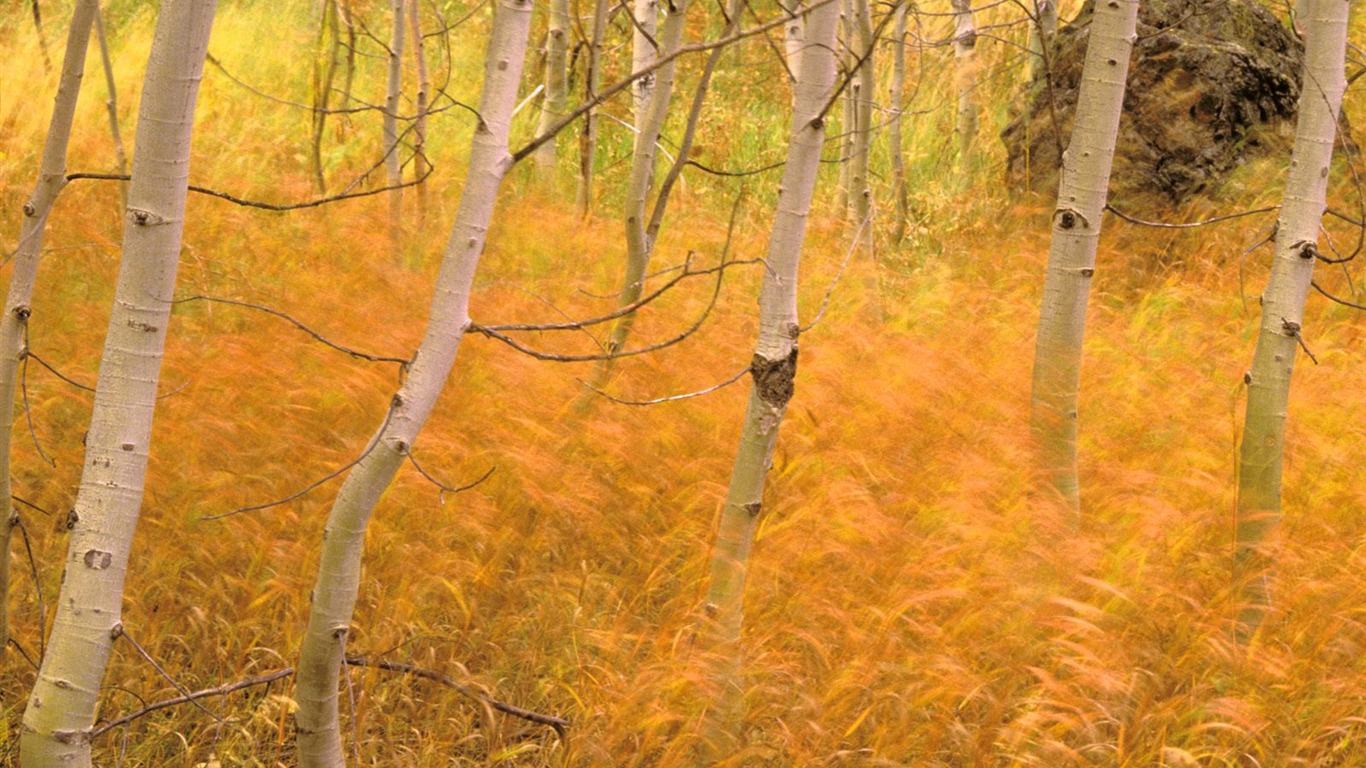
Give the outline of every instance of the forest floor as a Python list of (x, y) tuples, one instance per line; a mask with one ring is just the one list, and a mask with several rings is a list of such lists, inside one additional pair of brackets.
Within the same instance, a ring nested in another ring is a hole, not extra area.
[[(821, 321), (803, 336), (796, 389), (778, 444), (750, 576), (744, 646), (747, 748), (735, 765), (1073, 766), (1349, 766), (1366, 764), (1366, 354), (1366, 317), (1312, 295), (1303, 334), (1319, 364), (1300, 358), (1290, 402), (1283, 523), (1277, 535), (1272, 614), (1248, 646), (1231, 639), (1237, 593), (1230, 581), (1237, 444), (1269, 247), (1244, 253), (1272, 227), (1271, 214), (1194, 230), (1158, 230), (1106, 219), (1088, 323), (1080, 418), (1083, 521), (1077, 529), (1034, 492), (1027, 418), (1032, 345), (1048, 241), (1049, 200), (1010, 198), (988, 124), (976, 165), (919, 167), (912, 195), (919, 224), (905, 242), (849, 251), (854, 229), (835, 211), (834, 171), (823, 178), (802, 264), (802, 318)], [(574, 409), (592, 365), (542, 362), (473, 334), (414, 453), (427, 473), (455, 486), (495, 471), (473, 490), (445, 495), (413, 468), (405, 468), (372, 520), (350, 652), (435, 670), (512, 704), (569, 719), (566, 736), (488, 710), (438, 683), (373, 668), (352, 669), (344, 699), (346, 739), (356, 765), (686, 766), (700, 715), (689, 656), (713, 530), (735, 450), (747, 381), (695, 399), (637, 408), (598, 398), (585, 414)], [(177, 306), (168, 344), (147, 489), (124, 605), (124, 628), (184, 689), (199, 690), (294, 665), (334, 482), (286, 504), (212, 520), (207, 517), (289, 496), (352, 461), (379, 423), (400, 371), (325, 348), (277, 317), (202, 300)], [(406, 357), (416, 345), (461, 178), (457, 161), (439, 162), (421, 214), (411, 189), (404, 248), (389, 247), (382, 196), (277, 215), (192, 195), (177, 293), (249, 301), (288, 313), (330, 339), (369, 353)], [(606, 190), (586, 222), (574, 210), (568, 157), (563, 178), (545, 185), (519, 167), (505, 187), (471, 307), (476, 323), (546, 322), (607, 312), (623, 260), (616, 192)], [(62, 576), (65, 513), (75, 496), (91, 399), (33, 364), (26, 377), (32, 432), (16, 445), (16, 493), (25, 500), (11, 606), (17, 641), (32, 656)], [(33, 356), (79, 382), (94, 383), (122, 234), (116, 183), (81, 181), (70, 185), (54, 214), (30, 327)], [(99, 738), (97, 762), (127, 766), (292, 765), (291, 683), (287, 680), (149, 715)], [(256, 199), (301, 200), (311, 196), (300, 142), (308, 119), (276, 110), (208, 69), (192, 181)], [(666, 351), (619, 361), (606, 388), (619, 398), (647, 399), (702, 389), (746, 366), (756, 332), (757, 269), (732, 269), (702, 330)], [(654, 258), (659, 266), (720, 260), (737, 184), (704, 180), (681, 192)], [(0, 241), (10, 250), (40, 147), (48, 95), (26, 106), (0, 101)], [(102, 720), (177, 694), (175, 686), (121, 642), (106, 681)], [(1245, 168), (1218, 197), (1171, 213), (1175, 221), (1277, 203), (1284, 168)], [(699, 279), (651, 305), (635, 325), (641, 342), (671, 338), (706, 310), (712, 286)], [(107, 172), (112, 156), (97, 69), (90, 70), (70, 170)], [(762, 257), (776, 178), (761, 177), (739, 206), (731, 257)], [(33, 668), (12, 649), (0, 676), (0, 756), (10, 758)], [(146, 22), (134, 13), (118, 50), (126, 134), (131, 135)], [(225, 10), (214, 55), (245, 57), (264, 11), (249, 4)], [(523, 336), (541, 350), (591, 352), (594, 342), (581, 334)], [(35, 57), (4, 62), (6, 82), (47, 82)], [(448, 116), (441, 153), (458, 158), (469, 130)], [(1340, 271), (1323, 270), (1324, 287), (1347, 296), (1363, 286)], [(704, 150), (724, 159), (738, 151), (718, 132)], [(1357, 209), (1347, 181), (1334, 186), (1334, 207)], [(1352, 124), (1366, 124), (1360, 93), (1348, 93)], [(32, 53), (32, 33), (11, 19), (16, 45)], [(930, 124), (910, 151), (933, 154)], [(286, 63), (262, 56), (258, 82)]]

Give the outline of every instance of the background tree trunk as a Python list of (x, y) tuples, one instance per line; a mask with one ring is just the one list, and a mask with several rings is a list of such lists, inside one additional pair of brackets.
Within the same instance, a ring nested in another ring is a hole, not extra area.
[[(568, 0), (550, 0), (546, 52), (545, 91), (536, 135), (544, 135), (564, 115), (568, 94), (567, 85), (568, 39), (570, 29)], [(557, 159), (557, 137), (552, 137), (534, 151), (533, 160), (539, 176), (546, 178), (554, 171)]]
[(122, 627), (120, 618), (126, 569), (140, 508), (163, 348), (170, 312), (184, 224), (193, 115), (215, 9), (215, 0), (164, 0), (158, 17), (141, 98), (123, 246), (114, 303), (101, 361), (79, 492), (74, 506), (65, 573), (50, 641), (23, 719), (21, 762), (29, 768), (90, 766), (89, 735), (110, 650)]
[(862, 59), (850, 83), (854, 119), (851, 150), (849, 180), (850, 209), (858, 228), (855, 237), (859, 237), (872, 209), (871, 190), (869, 179), (870, 149), (872, 144), (875, 89), (874, 53), (876, 44), (868, 0), (851, 0), (852, 19), (851, 24), (855, 42), (854, 55), (856, 63)]
[(793, 393), (797, 359), (797, 286), (799, 262), (825, 135), (826, 119), (822, 112), (833, 91), (836, 79), (835, 39), (840, 7), (831, 1), (810, 10), (806, 23), (806, 46), (802, 53), (787, 161), (783, 173), (761, 290), (759, 339), (751, 363), (752, 388), (713, 551), (699, 649), (707, 666), (714, 698), (703, 733), (703, 748), (706, 765), (731, 753), (738, 744), (742, 702), (740, 637), (743, 620), (743, 601), (749, 556), (762, 504), (764, 483), (786, 407)]
[(954, 49), (955, 61), (955, 79), (957, 98), (955, 129), (958, 135), (961, 157), (966, 158), (971, 150), (978, 128), (978, 118), (975, 94), (977, 85), (974, 64), (976, 34), (971, 5), (971, 0), (951, 0), (955, 25)]
[(1326, 207), (1326, 192), (1336, 134), (1338, 116), (1346, 86), (1344, 66), (1349, 4), (1346, 0), (1311, 0), (1304, 22), (1307, 42), (1294, 148), (1275, 235), (1275, 251), (1270, 278), (1261, 300), (1261, 321), (1252, 366), (1246, 377), (1248, 396), (1240, 454), (1236, 538), (1236, 562), (1246, 604), (1239, 616), (1239, 632), (1244, 638), (1256, 630), (1269, 604), (1265, 572), (1269, 560), (1258, 549), (1280, 518), (1285, 425), (1293, 367), (1303, 333), (1304, 304), (1311, 285), (1321, 219)]
[(890, 110), (888, 142), (893, 181), (893, 196), (896, 208), (892, 238), (893, 242), (901, 242), (905, 236), (909, 217), (907, 179), (902, 143), (903, 129), (903, 100), (905, 88), (906, 56), (907, 6), (903, 4), (896, 7), (893, 25), (893, 66), (889, 90), (888, 102)]
[(1044, 75), (1048, 70), (1051, 60), (1051, 45), (1058, 28), (1058, 14), (1056, 0), (1036, 0), (1034, 16), (1029, 27), (1028, 48), (1030, 56), (1029, 78), (1034, 81)]
[(531, 0), (499, 0), (489, 45), (478, 122), (472, 142), (465, 186), (437, 280), (426, 332), (413, 358), (405, 382), (392, 399), (391, 406), (365, 457), (350, 471), (334, 502), (325, 530), (317, 580), (299, 664), (296, 719), (300, 765), (304, 768), (333, 768), (344, 764), (338, 713), (338, 680), (357, 596), (365, 532), (369, 518), (403, 462), (435, 404), (452, 367), (469, 320), (469, 294), (501, 182), (512, 161), (508, 148), (508, 135), (529, 35)]
[(389, 191), (391, 239), (393, 248), (396, 253), (401, 241), (402, 197), (401, 159), (399, 150), (397, 119), (400, 107), (402, 66), (405, 32), (405, 0), (391, 0), (392, 23), (383, 124), (383, 149), (385, 153), (386, 185), (394, 188)]
[[(634, 0), (633, 11), (634, 19), (632, 41), (632, 72), (644, 70), (654, 63), (661, 54), (660, 49), (658, 17), (659, 7), (657, 0)], [(656, 72), (635, 80), (632, 85), (633, 103), (633, 124), (636, 130), (635, 143), (640, 143), (655, 86)]]
[[(580, 169), (576, 200), (580, 215), (586, 217), (592, 211), (594, 166), (597, 137), (597, 109), (590, 109), (585, 115), (580, 137)], [(594, 98), (600, 86), (601, 76), (603, 39), (607, 22), (607, 0), (596, 0), (589, 49), (589, 57), (585, 82), (585, 97), (589, 102)]]
[(1074, 516), (1080, 513), (1076, 450), (1078, 395), (1085, 316), (1121, 112), (1130, 57), (1136, 32), (1138, 0), (1114, 0), (1098, 4), (1087, 50), (1075, 124), (1064, 160), (1057, 205), (1052, 218), (1053, 229), (1036, 344), (1032, 386), (1031, 429), (1038, 443), (1042, 470)]
[(24, 205), (20, 236), (13, 258), (12, 272), (3, 315), (0, 319), (0, 499), (6, 514), (0, 524), (0, 658), (8, 649), (9, 630), (8, 607), (11, 535), (20, 518), (12, 502), (12, 468), (10, 462), (13, 441), (15, 406), (20, 368), (26, 354), (26, 334), (47, 219), (54, 203), (66, 183), (66, 156), (80, 90), (92, 24), (98, 13), (98, 0), (79, 0), (73, 11), (58, 89), (54, 102), (37, 181), (29, 198)]

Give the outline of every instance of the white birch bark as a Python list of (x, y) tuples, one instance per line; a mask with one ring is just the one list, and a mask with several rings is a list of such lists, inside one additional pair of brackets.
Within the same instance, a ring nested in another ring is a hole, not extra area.
[(0, 658), (7, 652), (9, 633), (8, 606), (11, 542), (11, 535), (19, 519), (12, 500), (10, 455), (13, 441), (15, 405), (20, 367), (26, 353), (25, 338), (47, 219), (54, 203), (66, 183), (66, 155), (82, 80), (92, 23), (98, 14), (98, 0), (81, 0), (75, 6), (71, 20), (58, 90), (55, 98), (37, 181), (24, 207), (18, 244), (12, 260), (12, 272), (3, 314), (0, 318), (0, 501), (6, 513), (0, 524)]
[(958, 134), (961, 156), (966, 157), (970, 151), (977, 132), (978, 118), (975, 94), (977, 84), (973, 62), (976, 40), (976, 34), (971, 5), (971, 0), (951, 0), (955, 25), (954, 49), (955, 61), (955, 77), (957, 105), (955, 128)]
[(402, 64), (405, 34), (405, 0), (391, 0), (392, 26), (387, 75), (386, 95), (382, 128), (383, 149), (385, 153), (386, 184), (394, 188), (389, 191), (391, 240), (396, 250), (401, 237), (402, 196), (401, 161), (399, 152), (397, 118), (400, 107)]
[[(546, 64), (544, 97), (536, 135), (544, 135), (562, 118), (566, 110), (568, 94), (567, 84), (568, 40), (570, 25), (568, 0), (550, 0), (546, 50)], [(553, 136), (534, 151), (533, 160), (538, 174), (546, 179), (555, 169), (557, 158), (557, 138)]]
[[(634, 0), (633, 9), (634, 22), (632, 40), (632, 72), (638, 72), (654, 64), (660, 55), (659, 28), (658, 20), (659, 6), (658, 0)], [(633, 97), (633, 117), (636, 130), (635, 144), (641, 142), (642, 126), (646, 121), (656, 80), (656, 73), (651, 73), (634, 81), (631, 86)]]
[(1038, 443), (1042, 471), (1074, 516), (1080, 513), (1076, 450), (1078, 395), (1085, 316), (1122, 106), (1130, 57), (1136, 34), (1138, 0), (1103, 0), (1097, 3), (1084, 64), (1075, 122), (1068, 148), (1064, 154), (1057, 205), (1052, 218), (1052, 237), (1036, 344), (1032, 386), (1031, 429)]
[(795, 87), (800, 65), (800, 54), (804, 44), (805, 28), (805, 16), (800, 11), (800, 2), (794, 3), (779, 3), (783, 10), (793, 16), (784, 26), (784, 50), (790, 85), (794, 88), (793, 96), (795, 100)]
[(425, 55), (425, 47), (420, 16), (420, 4), (412, 1), (409, 5), (409, 30), (413, 43), (412, 47), (417, 83), (413, 129), (414, 158), (413, 165), (413, 176), (416, 186), (419, 213), (418, 226), (420, 232), (425, 224), (425, 217), (427, 205), (427, 184), (423, 179), (430, 167), (426, 154), (427, 119), (430, 84)]
[(463, 335), (470, 323), (468, 312), (470, 290), (502, 180), (512, 161), (508, 148), (508, 135), (530, 29), (531, 0), (499, 0), (488, 48), (478, 124), (472, 142), (465, 186), (435, 286), (427, 328), (410, 366), (407, 378), (393, 398), (388, 414), (372, 441), (373, 449), (350, 471), (334, 502), (325, 530), (320, 565), (298, 671), (297, 709), (298, 755), (302, 768), (344, 766), (338, 714), (338, 679), (357, 594), (366, 525), (382, 494), (388, 487), (433, 408), (451, 370)]
[(1321, 219), (1326, 207), (1326, 191), (1336, 134), (1338, 116), (1346, 86), (1344, 66), (1349, 8), (1348, 0), (1310, 0), (1305, 18), (1306, 44), (1295, 142), (1276, 232), (1272, 271), (1261, 302), (1261, 321), (1252, 366), (1246, 377), (1248, 396), (1240, 455), (1236, 556), (1240, 577), (1244, 579), (1246, 604), (1240, 615), (1240, 629), (1245, 635), (1256, 629), (1268, 604), (1264, 569), (1268, 560), (1258, 551), (1266, 536), (1279, 522), (1281, 511), (1282, 466), (1288, 401), (1294, 363), (1303, 333), (1304, 305), (1311, 283)]
[(1029, 76), (1031, 80), (1038, 80), (1051, 65), (1051, 46), (1057, 32), (1058, 22), (1058, 13), (1056, 0), (1035, 0), (1035, 18), (1031, 20), (1029, 31), (1028, 46), (1030, 57)]
[(100, 686), (114, 639), (121, 630), (121, 604), (127, 564), (140, 509), (161, 360), (171, 307), (185, 214), (192, 120), (215, 7), (215, 0), (164, 0), (157, 21), (141, 98), (122, 254), (114, 304), (102, 356), (80, 486), (73, 512), (67, 561), (50, 641), (24, 715), (21, 739), (21, 763), (29, 768), (90, 766), (90, 737)]
[(896, 207), (896, 213), (892, 238), (893, 242), (900, 242), (905, 237), (909, 214), (908, 203), (907, 176), (902, 144), (903, 128), (903, 99), (905, 87), (906, 59), (907, 4), (901, 4), (896, 7), (893, 23), (893, 64), (888, 101), (891, 112), (888, 123), (889, 133), (889, 152), (891, 161), (893, 181), (893, 195)]
[(739, 679), (744, 592), (750, 552), (762, 505), (764, 482), (785, 410), (793, 393), (797, 359), (797, 286), (799, 262), (825, 135), (826, 118), (821, 113), (832, 93), (836, 80), (835, 36), (839, 20), (839, 6), (831, 1), (811, 9), (808, 16), (789, 145), (761, 287), (759, 337), (751, 363), (752, 387), (710, 565), (710, 579), (699, 640), (715, 698), (704, 727), (702, 748), (706, 765), (729, 754), (737, 746), (742, 697)]

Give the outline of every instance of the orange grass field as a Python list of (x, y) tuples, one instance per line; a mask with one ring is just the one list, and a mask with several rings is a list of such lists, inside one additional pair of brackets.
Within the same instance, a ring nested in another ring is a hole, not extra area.
[[(940, 49), (918, 61), (927, 79), (908, 129), (918, 227), (913, 241), (894, 246), (880, 223), (875, 258), (856, 252), (819, 324), (803, 337), (797, 390), (782, 428), (751, 572), (745, 629), (746, 747), (734, 766), (1366, 766), (1366, 317), (1312, 296), (1303, 328), (1318, 365), (1302, 358), (1294, 382), (1272, 614), (1248, 647), (1231, 640), (1237, 595), (1230, 580), (1237, 443), (1268, 247), (1241, 256), (1273, 223), (1266, 215), (1191, 231), (1151, 230), (1107, 219), (1089, 318), (1081, 409), (1084, 522), (1078, 531), (1034, 495), (1027, 422), (1032, 343), (1048, 237), (1049, 200), (1006, 198), (999, 181), (1001, 108), (985, 113), (980, 159), (957, 181), (943, 155), (952, 106), (931, 84), (950, 58)], [(473, 334), (414, 453), (430, 473), (456, 486), (497, 468), (485, 484), (452, 497), (406, 467), (372, 520), (351, 651), (436, 670), (501, 700), (572, 721), (566, 735), (492, 712), (438, 683), (375, 669), (351, 670), (342, 728), (355, 766), (688, 766), (702, 708), (688, 660), (715, 519), (727, 484), (747, 383), (688, 401), (636, 408), (599, 400), (581, 417), (572, 407), (592, 366), (538, 362)], [(197, 691), (295, 664), (334, 481), (289, 504), (209, 522), (206, 516), (287, 496), (351, 461), (380, 421), (398, 371), (325, 348), (277, 318), (237, 307), (193, 302), (176, 308), (167, 349), (146, 500), (128, 579), (123, 626), (183, 688)], [(280, 215), (192, 195), (178, 291), (257, 302), (291, 314), (330, 338), (363, 351), (407, 357), (416, 344), (458, 188), (470, 120), (457, 110), (433, 119), (434, 174), (423, 220), (409, 191), (406, 248), (394, 256), (387, 242), (383, 196)], [(618, 214), (625, 132), (607, 122), (597, 216), (582, 224), (573, 209), (570, 157), (551, 186), (518, 169), (508, 180), (476, 286), (476, 322), (548, 321), (607, 312), (624, 258)], [(53, 215), (31, 323), (31, 351), (75, 381), (94, 382), (122, 233), (116, 183), (83, 181), (69, 185)], [(34, 433), (56, 467), (43, 463), (26, 431), (16, 441), (16, 493), (39, 508), (20, 508), (38, 579), (16, 537), (12, 625), (30, 655), (57, 593), (91, 399), (33, 364), (26, 379)], [(105, 766), (292, 766), (291, 680), (156, 712), (99, 737), (95, 760)], [(308, 199), (307, 114), (255, 97), (207, 67), (191, 181), (259, 200)], [(0, 242), (10, 251), (36, 167), (56, 75), (44, 75), (26, 3), (0, 12)], [(608, 386), (618, 396), (644, 399), (705, 388), (746, 365), (756, 330), (757, 270), (733, 271), (705, 329), (672, 349), (619, 362)], [(308, 102), (309, 4), (224, 3), (211, 52), (267, 91)], [(725, 113), (768, 81), (729, 69), (700, 143), (706, 156), (735, 168), (782, 156), (785, 91), (761, 115)], [(655, 252), (658, 265), (719, 259), (737, 183), (689, 176)], [(844, 259), (852, 232), (834, 212), (834, 170), (823, 178), (804, 256), (802, 316), (813, 318)], [(110, 23), (124, 132), (130, 142), (152, 13), (125, 2)], [(110, 720), (177, 691), (126, 642), (116, 644), (100, 718)], [(109, 172), (114, 165), (97, 54), (92, 51), (70, 162), (71, 171)], [(1163, 214), (1175, 221), (1279, 202), (1284, 163), (1245, 167), (1214, 199)], [(376, 155), (379, 119), (362, 115), (328, 129), (333, 179), (360, 172)], [(698, 280), (655, 304), (637, 322), (636, 339), (662, 340), (693, 322), (711, 291)], [(0, 762), (11, 762), (33, 667), (11, 648), (0, 676)], [(730, 250), (737, 258), (763, 255), (776, 177), (751, 179)], [(474, 102), (485, 16), (456, 31), (454, 94)], [(982, 46), (990, 97), (1004, 103), (1017, 76), (999, 47)], [(67, 8), (45, 3), (45, 26), (58, 60)], [(592, 351), (582, 336), (523, 338), (542, 349)], [(1335, 185), (1333, 206), (1357, 211), (1358, 199), (1347, 182)], [(1352, 123), (1366, 124), (1360, 85), (1347, 94)], [(1323, 269), (1325, 286), (1350, 295), (1350, 275)], [(356, 82), (374, 94), (383, 73), (369, 70)], [(762, 45), (736, 55), (773, 64)]]

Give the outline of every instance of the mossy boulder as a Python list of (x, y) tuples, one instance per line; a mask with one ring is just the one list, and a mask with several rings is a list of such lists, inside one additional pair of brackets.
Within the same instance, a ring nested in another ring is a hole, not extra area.
[[(1177, 203), (1216, 188), (1232, 169), (1256, 156), (1288, 156), (1293, 136), (1304, 44), (1263, 6), (1250, 0), (1144, 0), (1140, 7), (1138, 38), (1131, 63), (1110, 194), (1115, 201), (1164, 200)], [(1089, 0), (1077, 18), (1058, 32), (1052, 58), (1051, 77), (1031, 83), (1021, 107), (1002, 135), (1008, 151), (1007, 177), (1011, 185), (1051, 194), (1056, 192), (1061, 146), (1066, 146), (1074, 116), (1094, 0)]]

